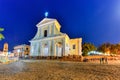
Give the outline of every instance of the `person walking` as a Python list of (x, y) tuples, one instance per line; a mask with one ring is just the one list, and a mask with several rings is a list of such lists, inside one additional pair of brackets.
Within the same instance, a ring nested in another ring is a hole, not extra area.
[(105, 63), (108, 64), (108, 60), (106, 56), (105, 59)]

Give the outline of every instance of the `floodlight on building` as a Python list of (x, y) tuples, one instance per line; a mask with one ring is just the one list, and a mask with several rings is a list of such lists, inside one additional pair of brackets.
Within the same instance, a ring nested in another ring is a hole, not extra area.
[(19, 54), (20, 50), (20, 49), (18, 49), (17, 51)]
[(9, 54), (11, 54), (10, 50), (8, 53)]

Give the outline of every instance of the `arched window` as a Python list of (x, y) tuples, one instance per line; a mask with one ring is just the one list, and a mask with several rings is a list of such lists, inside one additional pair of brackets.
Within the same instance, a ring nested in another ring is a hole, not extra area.
[(44, 37), (47, 37), (47, 30), (44, 30)]

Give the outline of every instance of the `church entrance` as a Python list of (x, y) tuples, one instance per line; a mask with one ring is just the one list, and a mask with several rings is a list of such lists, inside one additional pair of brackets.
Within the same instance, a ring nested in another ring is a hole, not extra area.
[(62, 57), (62, 42), (61, 44), (60, 42), (56, 44), (56, 57)]
[(45, 57), (49, 56), (48, 47), (47, 43), (46, 45), (45, 43), (43, 51), (43, 56)]

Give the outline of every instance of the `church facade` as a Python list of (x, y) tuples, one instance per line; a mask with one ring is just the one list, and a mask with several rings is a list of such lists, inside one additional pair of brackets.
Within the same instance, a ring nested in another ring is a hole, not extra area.
[(82, 38), (70, 39), (68, 35), (64, 33), (60, 32), (60, 29), (61, 27), (59, 23), (56, 19), (46, 18), (45, 18), (35, 26), (37, 26), (37, 32), (33, 39), (31, 40), (30, 41), (30, 46), (31, 50), (30, 48), (31, 52), (30, 50), (30, 56), (35, 57), (39, 56), (42, 57), (61, 57), (71, 55), (81, 55), (82, 53), (81, 49), (82, 51), (81, 43), (82, 45)]

